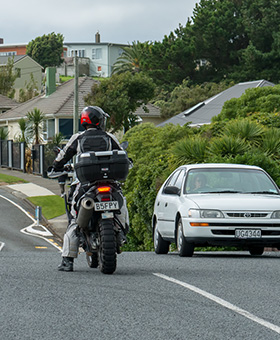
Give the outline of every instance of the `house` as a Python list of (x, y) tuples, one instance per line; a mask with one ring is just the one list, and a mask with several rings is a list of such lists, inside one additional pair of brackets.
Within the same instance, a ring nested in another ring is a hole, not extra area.
[(155, 125), (157, 125), (163, 122), (164, 120), (165, 119), (161, 117), (160, 113), (160, 109), (156, 106), (150, 103), (149, 102), (146, 106), (148, 110), (148, 112), (146, 112), (142, 106), (138, 108), (137, 109), (134, 113), (135, 115), (139, 117), (138, 120), (139, 122), (144, 123), (151, 123)]
[(0, 42), (0, 57), (3, 56), (9, 57), (11, 56), (22, 55), (26, 55), (26, 49), (27, 45), (26, 43), (12, 44), (4, 44), (4, 41), (1, 37)]
[[(57, 68), (57, 73), (60, 75), (74, 76), (74, 66), (73, 57), (77, 56), (79, 59), (80, 69), (78, 74), (83, 75), (103, 77), (110, 77), (112, 73), (112, 68), (114, 64), (123, 51), (123, 48), (129, 46), (125, 44), (110, 43), (106, 42), (101, 42), (99, 32), (97, 32), (95, 36), (95, 42), (64, 42), (63, 50), (64, 49), (63, 55), (64, 63)], [(0, 39), (0, 56), (8, 57), (11, 56), (21, 56), (26, 54), (26, 48), (28, 44), (3, 44), (3, 39)]]
[(10, 99), (10, 98), (0, 94), (0, 116), (1, 118), (1, 114), (13, 108), (14, 108), (19, 105), (19, 103), (12, 99)]
[[(83, 59), (87, 58), (89, 62), (89, 76), (110, 77), (112, 73), (112, 68), (114, 64), (117, 60), (119, 56), (123, 53), (123, 48), (129, 46), (129, 45), (104, 42), (100, 42), (100, 34), (97, 32), (95, 36), (95, 42), (82, 43), (68, 42), (64, 42), (64, 46), (67, 50), (67, 57), (72, 58), (76, 56)], [(73, 65), (71, 65), (71, 59), (69, 60), (70, 64), (67, 71), (67, 75), (73, 75)], [(57, 70), (61, 75), (65, 75), (65, 63), (62, 67)]]
[(32, 76), (33, 76), (34, 81), (38, 90), (38, 93), (41, 93), (42, 89), (42, 75), (43, 67), (27, 55), (16, 55), (11, 57), (5, 56), (0, 56), (0, 67), (7, 64), (9, 58), (13, 58), (14, 62), (14, 66), (13, 67), (14, 71), (18, 76), (15, 81), (13, 88), (15, 89), (15, 96), (16, 100), (19, 100), (19, 95), (20, 89), (24, 89), (28, 83), (30, 83)]
[(274, 86), (274, 84), (265, 80), (259, 80), (257, 81), (245, 82), (237, 84), (230, 88), (196, 105), (189, 109), (157, 125), (159, 127), (169, 124), (179, 125), (182, 126), (187, 123), (190, 123), (190, 126), (198, 126), (211, 123), (211, 119), (216, 116), (220, 113), (225, 102), (233, 98), (238, 98), (244, 93), (246, 89), (253, 88), (268, 86)]
[[(44, 130), (44, 140), (46, 140), (61, 132), (66, 139), (69, 139), (73, 133), (73, 122), (74, 100), (74, 78), (57, 87), (56, 91), (48, 95), (40, 95), (11, 109), (0, 115), (0, 127), (7, 127), (9, 132), (8, 138), (12, 139), (20, 133), (19, 125), (18, 123), (19, 119), (26, 117), (27, 113), (33, 110), (36, 108), (42, 111), (46, 117), (46, 122)], [(81, 112), (85, 105), (83, 97), (91, 91), (92, 86), (98, 82), (88, 77), (80, 77), (78, 80), (78, 86), (79, 104), (78, 111)]]

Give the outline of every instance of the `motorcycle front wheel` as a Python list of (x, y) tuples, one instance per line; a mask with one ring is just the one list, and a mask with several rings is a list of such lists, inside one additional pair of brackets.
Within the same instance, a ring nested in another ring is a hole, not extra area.
[(91, 255), (86, 254), (86, 256), (87, 262), (90, 268), (97, 268), (98, 266), (98, 254), (96, 253), (94, 253)]
[(116, 237), (114, 229), (114, 224), (113, 220), (109, 219), (102, 220), (102, 218), (99, 223), (99, 239), (98, 256), (99, 268), (102, 273), (107, 274), (113, 274), (116, 269), (117, 260), (116, 251)]

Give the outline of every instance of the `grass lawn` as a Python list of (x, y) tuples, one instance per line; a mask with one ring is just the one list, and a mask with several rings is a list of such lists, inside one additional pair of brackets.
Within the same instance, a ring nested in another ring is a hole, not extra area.
[(0, 174), (0, 182), (3, 182), (8, 184), (23, 183), (28, 183), (28, 182), (20, 178), (13, 176), (2, 174)]
[(65, 214), (65, 208), (64, 199), (59, 196), (55, 195), (51, 195), (47, 196), (41, 196), (29, 197), (28, 200), (36, 206), (38, 206), (42, 207), (42, 213), (44, 217), (48, 220), (62, 215)]

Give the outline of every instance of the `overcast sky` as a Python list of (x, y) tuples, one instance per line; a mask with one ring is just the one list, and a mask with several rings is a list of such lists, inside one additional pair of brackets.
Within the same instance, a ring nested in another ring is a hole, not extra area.
[(185, 25), (187, 18), (192, 16), (194, 6), (200, 0), (142, 0), (138, 1), (134, 0), (48, 0), (44, 1), (36, 0), (2, 0), (0, 8), (1, 12), (0, 27), (0, 38), (4, 38), (4, 44), (27, 43), (39, 36), (53, 32), (63, 34), (65, 42), (94, 42), (96, 32), (99, 31), (101, 36), (101, 42), (120, 43), (129, 44), (135, 41), (162, 41), (163, 37), (178, 28), (180, 24)]

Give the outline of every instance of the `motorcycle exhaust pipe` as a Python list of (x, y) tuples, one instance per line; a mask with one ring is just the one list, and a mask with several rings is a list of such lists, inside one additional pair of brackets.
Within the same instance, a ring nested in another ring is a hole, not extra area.
[(79, 210), (77, 220), (76, 218), (76, 223), (78, 224), (80, 228), (85, 229), (86, 229), (90, 220), (92, 216), (94, 205), (94, 201), (92, 198), (88, 197), (82, 199)]

